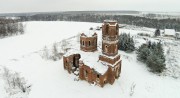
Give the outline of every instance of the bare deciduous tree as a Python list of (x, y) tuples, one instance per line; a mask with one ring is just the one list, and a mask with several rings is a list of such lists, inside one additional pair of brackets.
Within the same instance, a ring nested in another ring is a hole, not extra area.
[(27, 82), (26, 82), (24, 77), (20, 77), (20, 74), (16, 72), (15, 73), (10, 71), (9, 69), (5, 68), (4, 67), (4, 72), (3, 77), (4, 75), (4, 80), (6, 81), (7, 85), (5, 87), (6, 91), (10, 96), (15, 94), (19, 92), (22, 93), (29, 93), (31, 89), (31, 85), (28, 85)]

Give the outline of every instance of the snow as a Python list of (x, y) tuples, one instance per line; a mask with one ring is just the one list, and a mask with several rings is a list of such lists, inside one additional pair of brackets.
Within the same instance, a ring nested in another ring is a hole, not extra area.
[(132, 35), (130, 36), (137, 35), (139, 33), (149, 34), (149, 35), (153, 36), (154, 34), (155, 29), (139, 28), (136, 27), (134, 28), (135, 27), (131, 28), (127, 27), (129, 28), (123, 28), (118, 31), (121, 33), (126, 33)]
[(83, 32), (86, 36), (84, 37), (93, 37), (93, 36), (96, 32), (94, 30), (91, 30), (87, 31), (83, 31), (82, 34)]
[(180, 36), (180, 32), (176, 32), (176, 36), (179, 40)]
[(92, 68), (99, 73), (103, 75), (108, 69), (108, 66), (107, 65), (103, 65), (102, 63), (97, 60), (99, 60), (99, 56), (100, 52), (96, 51), (97, 52), (85, 52), (81, 51), (80, 53), (81, 55), (81, 59), (84, 63), (86, 65), (90, 67), (91, 68)]
[(72, 49), (70, 50), (65, 54), (62, 56), (67, 57), (74, 54), (79, 54), (79, 50)]
[(91, 68), (92, 68), (99, 73), (103, 75), (108, 69), (107, 63), (106, 65), (102, 64), (103, 63), (99, 61), (99, 55), (101, 52), (100, 51), (90, 52), (85, 52), (80, 50), (79, 47), (76, 49), (72, 49), (65, 54), (64, 56), (66, 56), (66, 57), (71, 55), (74, 54), (80, 54), (81, 56), (80, 60), (82, 60), (85, 65), (90, 67)]
[(119, 52), (117, 55), (113, 56), (109, 56), (105, 55), (101, 52), (101, 54), (99, 54), (108, 58), (113, 59), (120, 55)]
[[(0, 98), (6, 98), (7, 94), (4, 90), (4, 84), (1, 71), (3, 70), (2, 67), (6, 67), (11, 70), (17, 72), (26, 79), (29, 84), (32, 84), (32, 88), (29, 94), (28, 98), (74, 98), (115, 98), (119, 97), (124, 98), (180, 98), (180, 78), (173, 78), (168, 75), (162, 76), (164, 75), (159, 76), (148, 71), (148, 68), (142, 63), (137, 61), (135, 52), (131, 53), (127, 53), (120, 51), (118, 52), (121, 54), (122, 62), (122, 70), (120, 78), (112, 85), (108, 84), (102, 88), (98, 86), (89, 84), (85, 81), (74, 81), (74, 79), (77, 79), (77, 76), (70, 74), (66, 71), (64, 71), (62, 59), (58, 61), (51, 61), (43, 59), (37, 52), (42, 49), (46, 45), (50, 45), (55, 42), (58, 42), (62, 40), (77, 35), (81, 31), (90, 27), (96, 27), (102, 25), (98, 23), (72, 22), (63, 22), (25, 22), (26, 26), (26, 30), (24, 35), (16, 36), (3, 39), (0, 39), (0, 67), (0, 85)], [(180, 64), (178, 59), (180, 55), (178, 54), (179, 50), (179, 42), (173, 40), (165, 39), (165, 41), (175, 43), (173, 42), (177, 42), (177, 44), (169, 44), (166, 46), (170, 45), (171, 50), (168, 58), (172, 58), (178, 61), (175, 64), (180, 67)], [(139, 37), (135, 34), (137, 30), (133, 30), (129, 33), (134, 33), (136, 37), (134, 37), (138, 45), (146, 42), (143, 38)], [(75, 40), (70, 40), (73, 47), (80, 47)], [(134, 89), (132, 94), (131, 89), (135, 83)], [(101, 36), (98, 36), (98, 41), (100, 40)], [(92, 57), (92, 61), (97, 59)], [(140, 31), (147, 32), (139, 29), (138, 32)], [(124, 32), (130, 32), (125, 30), (124, 30)], [(174, 70), (180, 70), (179, 68)], [(98, 34), (101, 32), (97, 32)], [(12, 98), (16, 98), (15, 96)], [(174, 56), (178, 58), (173, 57)]]

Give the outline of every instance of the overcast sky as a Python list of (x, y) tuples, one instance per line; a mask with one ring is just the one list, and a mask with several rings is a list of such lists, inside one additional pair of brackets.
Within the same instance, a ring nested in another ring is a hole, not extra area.
[(94, 10), (127, 10), (146, 11), (154, 11), (173, 12), (180, 12), (180, 0), (0, 0), (0, 13), (10, 13), (29, 12), (39, 12), (58, 11), (75, 11)]

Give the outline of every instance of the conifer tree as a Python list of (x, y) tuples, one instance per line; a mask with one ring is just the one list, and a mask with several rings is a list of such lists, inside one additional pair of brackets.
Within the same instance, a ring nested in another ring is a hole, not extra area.
[(122, 33), (124, 34), (122, 34), (119, 36), (118, 49), (121, 50), (128, 52), (131, 52), (135, 50), (134, 41), (132, 37), (130, 37), (130, 34)]
[(141, 61), (147, 64), (147, 65), (153, 73), (154, 72), (161, 73), (165, 68), (166, 64), (165, 66), (165, 60), (164, 51), (161, 43), (160, 42), (156, 43), (149, 42), (148, 44), (144, 44), (139, 47), (137, 51), (137, 60)]

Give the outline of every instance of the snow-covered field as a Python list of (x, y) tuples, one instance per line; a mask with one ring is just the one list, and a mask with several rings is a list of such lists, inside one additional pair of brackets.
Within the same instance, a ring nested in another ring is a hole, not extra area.
[[(121, 55), (122, 61), (122, 70), (121, 77), (112, 85), (108, 84), (103, 88), (96, 86), (90, 84), (85, 81), (73, 81), (76, 77), (66, 71), (64, 72), (62, 59), (57, 61), (47, 60), (42, 58), (39, 53), (43, 48), (45, 46), (51, 46), (53, 43), (62, 41), (63, 39), (67, 39), (78, 34), (83, 31), (87, 31), (91, 27), (96, 27), (102, 25), (98, 23), (72, 22), (25, 22), (26, 26), (26, 31), (24, 35), (15, 36), (3, 39), (0, 39), (0, 98), (21, 98), (21, 96), (24, 98), (73, 98), (71, 97), (80, 98), (137, 98), (180, 98), (180, 77), (174, 78), (173, 79), (171, 69), (167, 74), (159, 76), (149, 72), (147, 67), (143, 63), (136, 61), (136, 53), (126, 53), (122, 51), (119, 51)], [(27, 96), (22, 93), (11, 96), (8, 95), (4, 88), (6, 84), (3, 78), (3, 68), (6, 67), (12, 71), (20, 73), (20, 75), (26, 79), (27, 83), (32, 85), (31, 90)], [(180, 62), (178, 60), (180, 57), (178, 50), (180, 46), (179, 44), (171, 45), (176, 41), (170, 40), (173, 43), (169, 43), (165, 48), (167, 51), (170, 46), (170, 53), (167, 57), (168, 60), (173, 59), (173, 63), (167, 62), (169, 68), (176, 70), (178, 75), (179, 67), (173, 69), (173, 65), (180, 66)], [(145, 32), (151, 34), (153, 31), (153, 29), (139, 29), (141, 28), (134, 29), (128, 28), (123, 29), (123, 27), (119, 32), (131, 33), (136, 36), (134, 41), (138, 44), (145, 42), (144, 38), (138, 37), (137, 38), (136, 33), (141, 33)], [(78, 48), (77, 38), (72, 38), (68, 40), (70, 44), (71, 48)], [(101, 31), (97, 31), (98, 35), (101, 35)], [(165, 41), (169, 42), (168, 40), (164, 39)]]

